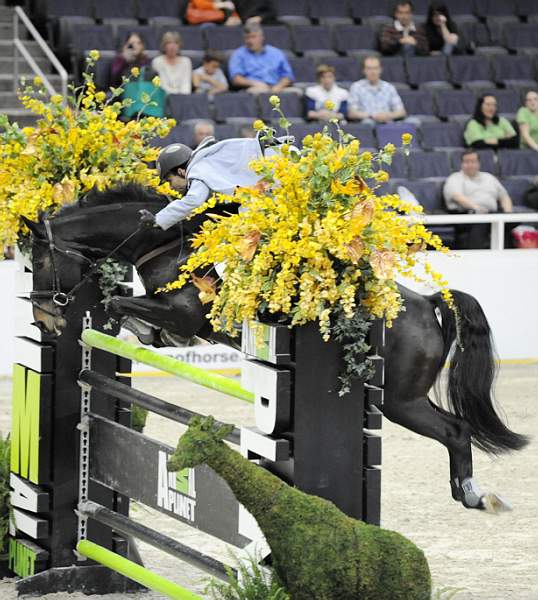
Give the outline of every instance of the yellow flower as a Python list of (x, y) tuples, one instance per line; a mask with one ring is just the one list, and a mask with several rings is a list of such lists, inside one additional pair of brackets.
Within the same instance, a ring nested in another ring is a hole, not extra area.
[(381, 183), (385, 182), (389, 180), (389, 175), (386, 171), (382, 170), (380, 170), (375, 173), (375, 177), (376, 181)]
[(152, 80), (152, 83), (154, 87), (160, 87), (161, 83), (160, 77), (159, 76), (155, 76)]
[(43, 85), (43, 81), (41, 77), (37, 76), (36, 75), (33, 79), (33, 83), (36, 87), (40, 87)]
[(51, 96), (50, 100), (52, 104), (58, 105), (62, 103), (63, 99), (62, 95), (56, 94), (52, 96)]
[(265, 123), (261, 120), (260, 121), (259, 119), (254, 121), (252, 126), (256, 131), (260, 131), (265, 129), (266, 127)]
[(389, 143), (385, 145), (384, 150), (386, 152), (389, 154), (393, 154), (396, 150), (395, 144)]
[(409, 133), (405, 133), (401, 135), (402, 143), (405, 145), (409, 145), (411, 142), (413, 138), (413, 135)]
[(278, 96), (274, 95), (273, 95), (269, 97), (269, 102), (273, 107), (278, 108), (280, 105), (280, 99)]
[(98, 61), (100, 57), (100, 53), (98, 50), (94, 49), (89, 52), (89, 58), (93, 61)]
[(330, 100), (326, 100), (328, 101), (325, 101), (324, 106), (326, 109), (331, 111), (335, 110), (336, 106), (334, 102)]
[(95, 100), (99, 103), (101, 103), (105, 101), (106, 99), (106, 93), (102, 91), (100, 91), (95, 94)]
[(360, 155), (363, 160), (366, 161), (371, 161), (373, 157), (372, 153), (368, 151), (365, 151)]
[(140, 75), (140, 69), (137, 67), (132, 67), (130, 71), (131, 75), (136, 78), (137, 77)]

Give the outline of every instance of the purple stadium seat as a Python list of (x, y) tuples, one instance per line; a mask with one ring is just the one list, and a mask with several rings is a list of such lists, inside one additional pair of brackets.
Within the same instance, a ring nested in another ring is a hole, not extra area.
[(381, 78), (393, 84), (407, 84), (408, 82), (403, 58), (398, 56), (393, 57), (381, 57), (382, 73)]
[(475, 8), (477, 16), (482, 18), (495, 17), (511, 17), (516, 15), (516, 5), (515, 0), (475, 0)]
[(359, 123), (347, 123), (342, 127), (345, 132), (352, 135), (359, 140), (362, 148), (373, 147), (377, 147), (377, 142), (375, 137), (373, 128), (367, 125), (363, 125)]
[(334, 48), (340, 53), (350, 53), (353, 51), (375, 50), (377, 47), (377, 34), (372, 28), (362, 25), (337, 25), (333, 29)]
[(336, 54), (332, 47), (332, 43), (329, 28), (324, 26), (300, 25), (292, 27), (292, 34), (295, 52), (307, 56), (335, 56)]
[(308, 14), (308, 7), (307, 0), (273, 0), (274, 5), (277, 13), (277, 17), (280, 22), (291, 25), (310, 24), (310, 20)]
[(177, 125), (172, 128), (167, 136), (163, 138), (156, 137), (150, 140), (150, 144), (155, 147), (159, 147), (160, 148), (173, 143), (182, 143), (188, 146), (192, 146), (193, 140), (193, 129), (192, 125)]
[(435, 112), (432, 93), (427, 90), (398, 90), (401, 97), (408, 115), (410, 116), (429, 117), (425, 120), (437, 120), (434, 114)]
[(446, 211), (441, 193), (443, 183), (439, 181), (425, 180), (413, 181), (403, 181), (402, 185), (409, 189), (413, 193), (417, 200), (424, 208), (425, 212), (430, 214), (435, 213), (445, 213)]
[(401, 122), (394, 122), (392, 123), (381, 124), (376, 126), (376, 131), (379, 147), (384, 147), (387, 143), (391, 143), (398, 147), (402, 145), (402, 135), (405, 133), (409, 133), (413, 135), (413, 139), (411, 143), (411, 147), (418, 146), (416, 127), (412, 124)]
[(215, 96), (214, 100), (215, 106), (215, 120), (219, 122), (250, 122), (258, 117), (258, 107), (255, 96), (247, 92), (225, 92)]
[(451, 0), (448, 6), (452, 17), (466, 15), (474, 15), (474, 2), (471, 0)]
[(241, 27), (208, 27), (203, 29), (207, 48), (223, 52), (232, 51), (236, 49), (244, 44), (242, 31)]
[(138, 22), (136, 17), (137, 13), (137, 4), (136, 0), (116, 0), (112, 2), (109, 0), (93, 0), (94, 8), (94, 14), (96, 19), (104, 22), (117, 19), (122, 20), (129, 19), (137, 24)]
[(351, 14), (352, 18), (356, 20), (362, 19), (370, 17), (381, 16), (386, 17), (390, 14), (392, 2), (388, 0), (361, 0), (360, 2), (350, 1)]
[(488, 60), (480, 56), (450, 56), (448, 59), (448, 64), (451, 75), (450, 78), (455, 85), (474, 88), (473, 87), (483, 86), (493, 87), (492, 74), (490, 65)]
[(494, 81), (498, 84), (502, 84), (508, 86), (512, 85), (517, 85), (533, 87), (535, 85), (531, 57), (524, 55), (519, 55), (515, 56), (509, 55), (494, 55), (491, 59), (494, 76)]
[(92, 25), (81, 24), (72, 26), (71, 51), (78, 55), (82, 54), (86, 51), (93, 49), (98, 49), (102, 51), (112, 51), (116, 49), (116, 46), (113, 33), (113, 28), (109, 25)]
[(308, 57), (304, 57), (300, 58), (289, 58), (289, 62), (295, 77), (295, 82), (312, 83), (316, 81), (316, 69), (313, 60)]
[(410, 154), (409, 160), (410, 178), (413, 179), (438, 178), (448, 177), (451, 172), (451, 168), (448, 153), (440, 151), (432, 152), (415, 151)]
[(519, 16), (527, 18), (532, 15), (535, 15), (537, 11), (536, 0), (517, 0), (517, 7), (516, 12)]
[[(290, 119), (303, 119), (305, 115), (304, 105), (304, 101), (302, 97), (294, 93), (284, 93), (280, 95), (280, 104), (282, 112)], [(272, 106), (269, 102), (269, 98), (274, 94), (271, 93), (258, 94), (258, 105), (259, 103), (258, 113), (263, 120), (268, 121), (274, 120), (279, 118), (279, 115), (274, 111)]]
[(484, 23), (476, 21), (458, 22), (458, 27), (459, 33), (463, 38), (464, 47), (471, 48), (491, 46), (492, 42), (490, 32)]
[(468, 90), (439, 90), (435, 97), (437, 108), (437, 113), (439, 117), (445, 119), (455, 115), (466, 115), (470, 117), (474, 110), (476, 100), (474, 94)]
[(502, 177), (519, 176), (536, 176), (538, 173), (538, 153), (532, 150), (499, 150), (498, 155), (500, 173)]
[(400, 153), (395, 153), (392, 158), (392, 162), (391, 165), (383, 165), (383, 169), (387, 171), (392, 179), (404, 179), (408, 177), (408, 160), (406, 156)]
[(352, 20), (349, 7), (347, 0), (332, 0), (328, 3), (327, 0), (309, 0), (309, 8), (310, 18), (323, 25), (352, 24)]
[(421, 144), (424, 149), (431, 150), (437, 148), (460, 147), (464, 146), (462, 131), (462, 126), (458, 123), (451, 122), (445, 123), (437, 122), (439, 123), (431, 122), (421, 124), (420, 130)]
[(143, 0), (138, 3), (138, 17), (143, 20), (149, 21), (151, 19), (158, 17), (180, 18), (180, 2), (177, 0)]
[(274, 46), (284, 51), (292, 51), (292, 41), (289, 28), (282, 25), (277, 25), (275, 26), (264, 26), (263, 28), (264, 36), (266, 43)]
[(343, 81), (352, 82), (357, 81), (361, 76), (361, 71), (359, 62), (356, 58), (338, 56), (336, 57), (327, 57), (323, 59), (323, 63), (335, 68), (337, 82), (345, 82)]
[(68, 17), (76, 16), (93, 17), (92, 3), (91, 0), (80, 0), (76, 2), (72, 2), (72, 0), (47, 0), (46, 5), (46, 15), (48, 19), (53, 19), (61, 17), (70, 16)]
[(167, 96), (167, 115), (174, 118), (179, 123), (184, 123), (185, 121), (197, 119), (211, 119), (211, 112), (206, 94), (193, 94), (189, 95), (177, 94), (171, 94)]
[[(480, 170), (496, 175), (498, 175), (498, 168), (494, 151), (489, 149), (477, 150), (480, 162)], [(451, 166), (453, 171), (459, 171), (461, 168), (461, 157), (464, 150), (455, 150), (450, 153)]]
[(505, 46), (510, 50), (517, 51), (523, 48), (528, 48), (535, 49), (538, 45), (538, 24), (508, 23), (503, 26), (503, 41)]
[(142, 38), (144, 40), (146, 49), (151, 50), (155, 50), (159, 49), (159, 41), (156, 30), (149, 26), (142, 26), (120, 25), (117, 29), (117, 34), (118, 48), (122, 43), (130, 32), (137, 32)]
[(308, 135), (312, 135), (317, 132), (321, 131), (323, 128), (323, 123), (317, 122), (311, 122), (307, 123), (294, 123), (290, 129), (290, 134), (295, 137), (295, 143), (298, 147), (302, 147), (302, 140)]
[(452, 87), (448, 81), (447, 62), (445, 56), (440, 56), (422, 57), (415, 57), (406, 59), (406, 65), (409, 83), (413, 86), (428, 87), (445, 87), (450, 88)]
[(524, 196), (532, 184), (532, 179), (525, 177), (512, 177), (510, 178), (501, 179), (501, 183), (507, 191), (516, 209), (516, 212), (534, 212), (524, 204)]

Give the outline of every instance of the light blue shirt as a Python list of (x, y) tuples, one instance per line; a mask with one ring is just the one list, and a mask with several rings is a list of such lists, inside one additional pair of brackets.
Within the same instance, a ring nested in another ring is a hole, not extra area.
[[(261, 158), (262, 154), (259, 140), (255, 138), (235, 138), (222, 141), (202, 149), (194, 155), (187, 169), (186, 176), (189, 191), (182, 198), (174, 200), (156, 215), (156, 222), (161, 228), (166, 230), (185, 218), (195, 209), (202, 205), (213, 192), (232, 195), (236, 186), (247, 187), (255, 185), (261, 177), (247, 166), (253, 160)], [(272, 153), (271, 149), (265, 153)]]
[(263, 82), (271, 86), (276, 84), (284, 77), (294, 81), (294, 75), (286, 56), (282, 51), (270, 45), (265, 45), (260, 53), (255, 53), (242, 46), (234, 51), (230, 58), (228, 67), (230, 80), (233, 81), (234, 76), (239, 75), (252, 80)]
[(375, 114), (381, 112), (395, 112), (404, 109), (403, 103), (395, 87), (391, 83), (381, 80), (375, 86), (370, 84), (367, 79), (362, 79), (352, 84), (350, 89), (348, 103), (348, 108), (353, 108), (361, 112), (365, 112), (369, 115)]

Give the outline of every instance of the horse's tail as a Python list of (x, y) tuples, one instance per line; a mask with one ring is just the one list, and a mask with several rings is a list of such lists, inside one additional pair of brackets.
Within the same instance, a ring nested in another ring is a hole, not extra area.
[(481, 306), (473, 296), (456, 290), (451, 290), (457, 311), (459, 323), (457, 325), (455, 312), (448, 307), (439, 293), (430, 297), (441, 313), (444, 344), (444, 363), (459, 332), (459, 337), (450, 360), (447, 395), (450, 412), (466, 421), (471, 426), (471, 437), (473, 444), (487, 453), (495, 454), (522, 449), (529, 441), (528, 437), (512, 432), (502, 421), (495, 409), (492, 397), (492, 388), (496, 373), (496, 365), (490, 327)]

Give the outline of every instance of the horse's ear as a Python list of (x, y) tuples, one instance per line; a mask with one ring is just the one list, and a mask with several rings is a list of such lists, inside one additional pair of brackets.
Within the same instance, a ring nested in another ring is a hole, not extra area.
[(37, 238), (44, 239), (45, 236), (42, 224), (31, 220), (26, 217), (22, 215), (21, 218), (24, 223), (33, 234)]

